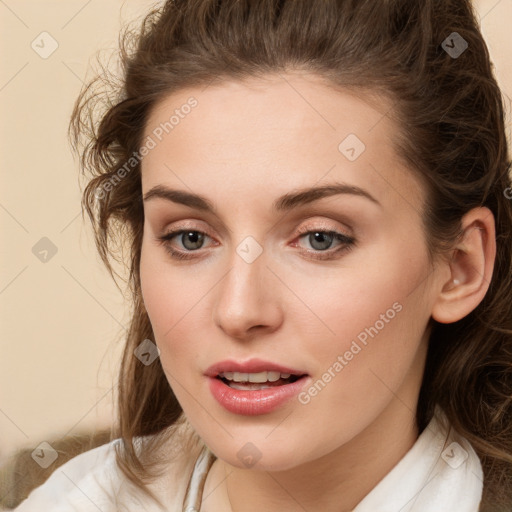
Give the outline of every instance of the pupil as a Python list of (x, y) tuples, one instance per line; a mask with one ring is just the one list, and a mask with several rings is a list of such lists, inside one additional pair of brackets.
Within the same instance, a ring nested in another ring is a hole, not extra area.
[[(192, 250), (200, 248), (201, 245), (204, 237), (202, 233), (192, 231), (192, 232), (183, 233), (182, 238), (182, 242), (185, 248)], [(192, 247), (188, 246), (186, 242), (189, 242), (187, 241), (192, 241)]]
[[(331, 245), (333, 236), (331, 234), (319, 232), (316, 232), (310, 235), (310, 242), (312, 247), (319, 250), (326, 249)], [(319, 239), (321, 247), (315, 247), (315, 244), (318, 240)], [(322, 243), (323, 241), (323, 245), (322, 247)], [(326, 243), (327, 240), (327, 245)]]

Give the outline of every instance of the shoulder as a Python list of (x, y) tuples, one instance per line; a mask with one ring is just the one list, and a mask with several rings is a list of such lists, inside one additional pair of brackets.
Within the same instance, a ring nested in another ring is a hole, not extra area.
[(56, 469), (44, 483), (33, 490), (26, 499), (14, 510), (18, 512), (40, 512), (46, 509), (55, 512), (68, 512), (72, 510), (79, 512), (124, 512), (143, 510), (149, 512), (181, 512), (185, 490), (199, 452), (203, 446), (186, 430), (186, 425), (169, 429), (169, 433), (174, 433), (161, 445), (153, 444), (156, 440), (156, 436), (148, 436), (144, 438), (136, 438), (137, 453), (151, 459), (162, 459), (162, 474), (147, 485), (166, 507), (162, 508), (131, 483), (117, 465), (116, 450), (122, 451), (122, 440), (118, 438), (108, 443), (77, 455)]
[(112, 504), (112, 496), (119, 484), (118, 473), (115, 469), (115, 445), (121, 440), (117, 439), (108, 443), (77, 455), (56, 469), (44, 483), (33, 490), (29, 495), (15, 510), (19, 512), (25, 512), (41, 510), (48, 506), (52, 511), (69, 510), (70, 504), (82, 511), (96, 510), (111, 510), (105, 506)]

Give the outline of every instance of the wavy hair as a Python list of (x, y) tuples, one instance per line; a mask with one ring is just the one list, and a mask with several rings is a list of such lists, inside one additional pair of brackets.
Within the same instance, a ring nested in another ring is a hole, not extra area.
[[(139, 268), (144, 216), (138, 153), (149, 112), (158, 102), (177, 90), (224, 80), (242, 80), (290, 70), (303, 70), (325, 78), (332, 87), (385, 95), (394, 105), (387, 115), (403, 128), (393, 135), (397, 153), (424, 182), (427, 198), (423, 216), (429, 253), (438, 254), (452, 247), (461, 232), (461, 219), (472, 207), (487, 206), (495, 216), (497, 251), (494, 270), (487, 295), (471, 313), (453, 324), (432, 323), (426, 366), (416, 413), (418, 428), (423, 431), (439, 403), (454, 428), (469, 440), (481, 460), (484, 472), (484, 491), (480, 511), (491, 512), (512, 508), (512, 223), (510, 164), (505, 125), (505, 104), (470, 0), (170, 0), (153, 7), (134, 28), (124, 27), (119, 38), (119, 73), (106, 66), (89, 81), (77, 98), (69, 127), (71, 146), (80, 157), (80, 169), (88, 179), (81, 202), (91, 221), (99, 254), (115, 281), (112, 259), (129, 271), (131, 318), (119, 371), (117, 407), (118, 417), (112, 437), (121, 439), (122, 450), (115, 451), (118, 465), (129, 480), (153, 497), (146, 484), (158, 474), (157, 448), (177, 433), (175, 428), (183, 422), (183, 412), (166, 378), (159, 360), (146, 367), (132, 354), (143, 339), (155, 339), (141, 295)], [(456, 40), (468, 43), (461, 55), (450, 51)], [(144, 448), (138, 451), (137, 438), (145, 440)]]

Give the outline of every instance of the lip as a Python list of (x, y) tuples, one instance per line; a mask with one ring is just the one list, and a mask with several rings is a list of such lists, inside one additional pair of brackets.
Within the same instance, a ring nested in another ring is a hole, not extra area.
[(265, 414), (269, 413), (287, 402), (297, 395), (307, 385), (313, 380), (309, 375), (304, 375), (296, 381), (292, 383), (280, 385), (259, 390), (241, 390), (235, 389), (224, 383), (221, 379), (214, 376), (207, 377), (209, 385), (210, 392), (220, 405), (230, 412), (241, 415), (251, 416)]
[[(290, 367), (256, 358), (245, 361), (225, 360), (212, 365), (205, 371), (208, 381), (210, 392), (220, 405), (230, 412), (237, 414), (250, 416), (269, 413), (296, 396), (311, 379), (307, 372)], [(232, 388), (216, 376), (223, 372), (258, 373), (264, 371), (273, 371), (283, 373), (287, 373), (301, 377), (292, 383), (275, 386), (259, 390), (240, 390)]]
[(260, 359), (256, 358), (253, 358), (246, 361), (240, 362), (233, 360), (226, 360), (218, 362), (212, 365), (205, 371), (204, 375), (215, 378), (219, 373), (226, 372), (255, 373), (266, 371), (277, 371), (281, 373), (288, 373), (299, 376), (307, 375), (306, 371), (296, 369)]

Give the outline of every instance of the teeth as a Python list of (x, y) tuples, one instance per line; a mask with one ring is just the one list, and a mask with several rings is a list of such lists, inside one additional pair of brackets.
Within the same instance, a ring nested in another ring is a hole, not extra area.
[(262, 384), (254, 383), (244, 384), (231, 382), (229, 385), (231, 388), (241, 390), (247, 391), (248, 390), (261, 390), (265, 389), (273, 387), (268, 385)]
[(272, 371), (264, 371), (257, 373), (224, 372), (219, 374), (219, 377), (223, 377), (230, 381), (241, 382), (263, 383), (269, 381), (274, 382), (280, 379), (285, 379), (289, 378), (291, 374), (287, 373), (283, 373)]

